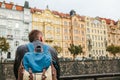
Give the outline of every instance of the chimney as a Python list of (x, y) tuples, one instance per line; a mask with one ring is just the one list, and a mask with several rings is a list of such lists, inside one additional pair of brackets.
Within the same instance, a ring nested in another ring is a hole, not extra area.
[(15, 4), (12, 2), (10, 2), (10, 4)]
[(5, 3), (5, 0), (2, 2)]
[(27, 1), (25, 1), (24, 6), (24, 8), (29, 8), (29, 2)]
[(70, 16), (72, 16), (76, 15), (76, 12), (73, 10), (70, 11)]

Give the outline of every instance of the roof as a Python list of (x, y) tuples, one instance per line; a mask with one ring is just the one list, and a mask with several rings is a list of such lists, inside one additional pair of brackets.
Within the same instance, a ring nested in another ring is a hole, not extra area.
[[(5, 1), (3, 2), (0, 2), (0, 7), (1, 7), (3, 3), (5, 4), (5, 8), (8, 9), (12, 9), (14, 5), (12, 2), (8, 3), (6, 3)], [(23, 6), (17, 5), (15, 5), (17, 11), (23, 11)]]
[(43, 10), (42, 9), (38, 9), (35, 7), (36, 8), (31, 8), (31, 13), (38, 12), (42, 12)]
[(115, 24), (117, 23), (113, 20), (105, 18), (100, 18), (99, 16), (100, 20), (105, 20), (106, 22), (106, 24), (110, 24), (112, 22), (114, 24)]

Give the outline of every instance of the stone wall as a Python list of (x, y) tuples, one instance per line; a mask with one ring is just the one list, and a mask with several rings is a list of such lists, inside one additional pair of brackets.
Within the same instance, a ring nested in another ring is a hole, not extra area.
[(61, 76), (66, 75), (64, 76), (71, 75), (76, 75), (85, 74), (89, 74), (104, 73), (115, 73), (120, 72), (120, 60), (96, 60), (98, 61), (93, 60), (91, 61), (79, 61), (73, 62), (75, 61), (67, 62), (60, 62), (61, 70)]
[(15, 80), (14, 74), (13, 71), (13, 63), (3, 63), (1, 64), (0, 65), (0, 80)]
[[(74, 61), (76, 62), (72, 61), (65, 61), (61, 62), (63, 61), (60, 62), (61, 72), (61, 76), (72, 75), (88, 74), (99, 73), (115, 73), (120, 72), (120, 60), (96, 60), (98, 61), (93, 60), (91, 61)], [(4, 63), (1, 65), (0, 63), (0, 80), (15, 80), (13, 73), (13, 63)]]

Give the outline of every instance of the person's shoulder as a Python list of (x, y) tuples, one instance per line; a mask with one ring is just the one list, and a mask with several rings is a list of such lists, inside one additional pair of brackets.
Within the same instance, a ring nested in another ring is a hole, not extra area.
[(26, 48), (26, 45), (21, 45), (17, 47), (18, 49), (25, 48)]
[(26, 43), (25, 45), (21, 45), (17, 47), (17, 51), (22, 50), (26, 50), (27, 48)]
[(32, 56), (31, 52), (27, 52), (24, 56), (29, 57), (27, 56)]

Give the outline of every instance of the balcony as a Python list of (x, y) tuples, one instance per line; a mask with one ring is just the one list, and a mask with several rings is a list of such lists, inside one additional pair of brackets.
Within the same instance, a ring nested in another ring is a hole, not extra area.
[(46, 37), (45, 42), (51, 42), (49, 43), (53, 42), (53, 38), (51, 37), (52, 38), (47, 38)]
[(28, 38), (26, 36), (22, 36), (22, 40), (24, 41), (28, 41)]
[(7, 39), (9, 40), (13, 40), (13, 35), (7, 35)]

